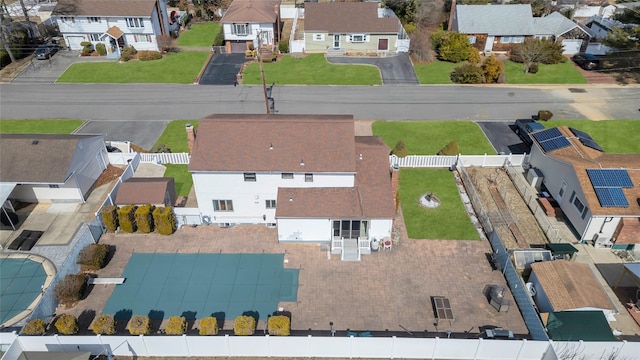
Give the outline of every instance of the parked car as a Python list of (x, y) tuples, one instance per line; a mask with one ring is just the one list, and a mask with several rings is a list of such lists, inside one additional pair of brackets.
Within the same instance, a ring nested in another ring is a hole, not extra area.
[(48, 44), (46, 45), (42, 45), (37, 48), (35, 52), (35, 55), (36, 59), (43, 60), (49, 59), (60, 50), (60, 46), (53, 44)]
[(587, 53), (578, 53), (573, 56), (572, 59), (576, 64), (585, 70), (594, 70), (600, 68), (600, 60), (595, 55)]
[(532, 142), (533, 142), (530, 135), (533, 132), (545, 129), (543, 125), (533, 120), (529, 119), (517, 119), (515, 123), (515, 133), (520, 136), (520, 137), (526, 145), (531, 146)]

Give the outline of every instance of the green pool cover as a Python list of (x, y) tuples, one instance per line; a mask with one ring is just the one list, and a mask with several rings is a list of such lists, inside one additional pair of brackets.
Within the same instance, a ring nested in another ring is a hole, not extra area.
[(116, 286), (103, 311), (106, 314), (114, 314), (118, 318), (125, 318), (131, 315), (147, 315), (154, 319), (182, 316), (186, 313), (193, 318), (201, 318), (223, 313), (226, 319), (232, 319), (246, 312), (257, 312), (258, 318), (265, 319), (277, 309), (277, 305), (279, 301), (293, 302), (297, 301), (298, 278), (299, 273), (297, 269), (283, 269), (284, 254), (158, 254), (134, 253), (125, 268), (122, 277), (126, 278), (124, 284)]
[(4, 323), (28, 308), (29, 306), (41, 292), (47, 275), (43, 267), (40, 263), (24, 258), (2, 258), (0, 261), (0, 324)]

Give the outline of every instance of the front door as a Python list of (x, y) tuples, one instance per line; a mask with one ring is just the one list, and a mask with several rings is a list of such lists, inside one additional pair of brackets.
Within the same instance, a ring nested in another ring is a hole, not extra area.
[(367, 238), (368, 221), (364, 220), (333, 220), (333, 238), (339, 238), (350, 239)]
[(379, 39), (378, 42), (378, 50), (388, 50), (388, 39)]
[(489, 52), (490, 54), (492, 50), (495, 37), (493, 36), (487, 36), (484, 49), (484, 52), (488, 54)]
[(341, 35), (338, 34), (334, 35), (333, 45), (334, 49), (339, 49), (340, 47), (340, 36)]

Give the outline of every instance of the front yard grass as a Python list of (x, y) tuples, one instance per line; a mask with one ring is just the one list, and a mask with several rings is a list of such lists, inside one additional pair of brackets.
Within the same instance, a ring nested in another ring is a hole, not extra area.
[[(399, 176), (399, 190), (400, 202), (409, 238), (414, 239), (470, 240), (479, 240), (479, 236), (466, 211), (459, 194), (453, 173), (446, 169), (401, 169)], [(432, 192), (440, 201), (440, 206), (434, 209), (430, 209), (420, 206), (419, 197)]]
[(210, 47), (213, 43), (216, 36), (221, 30), (221, 25), (212, 21), (210, 22), (192, 24), (189, 29), (181, 33), (177, 40), (177, 46), (194, 47)]
[[(174, 120), (167, 124), (163, 132), (154, 145), (153, 150), (162, 144), (167, 145), (173, 153), (188, 152), (188, 144), (185, 129), (186, 124), (189, 123), (197, 128), (198, 124), (198, 120)], [(166, 177), (173, 177), (175, 182), (178, 195), (187, 197), (193, 185), (191, 174), (188, 170), (188, 165), (178, 164), (165, 164), (166, 169), (164, 175)]]
[(640, 134), (640, 119), (634, 120), (605, 120), (601, 121), (579, 120), (559, 120), (541, 121), (540, 123), (547, 128), (559, 126), (568, 126), (588, 133), (607, 153), (620, 154), (640, 154), (640, 143), (637, 136), (631, 136), (631, 134)]
[(450, 142), (455, 140), (458, 144), (460, 153), (467, 155), (495, 154), (495, 151), (478, 125), (470, 121), (375, 121), (372, 126), (374, 135), (380, 136), (392, 150), (400, 139), (404, 142), (410, 155), (434, 155)]
[(454, 68), (460, 65), (455, 63), (443, 61), (433, 61), (435, 62), (418, 64), (414, 65), (414, 69), (419, 80), (420, 84), (451, 84), (450, 75)]
[(171, 83), (188, 84), (193, 83), (209, 56), (209, 52), (190, 52), (173, 53), (166, 55), (160, 60), (148, 61), (132, 60), (124, 63), (114, 62), (78, 63), (71, 65), (58, 80), (58, 82), (71, 83)]
[[(274, 63), (264, 63), (264, 70), (266, 83), (270, 84), (274, 82), (279, 85), (381, 85), (381, 80), (379, 71), (376, 67), (365, 65), (350, 65), (330, 64), (325, 58), (323, 54), (310, 54), (303, 58), (294, 58), (290, 56), (284, 56)], [(243, 73), (243, 84), (262, 84), (260, 73), (259, 64), (255, 62), (247, 65)]]
[(69, 134), (80, 127), (83, 123), (82, 120), (53, 119), (47, 120), (37, 120), (23, 119), (19, 120), (0, 120), (0, 133), (6, 133), (4, 134), (15, 133), (44, 134)]

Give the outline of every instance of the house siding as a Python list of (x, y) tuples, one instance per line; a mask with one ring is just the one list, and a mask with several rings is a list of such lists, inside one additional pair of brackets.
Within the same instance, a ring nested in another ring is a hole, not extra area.
[(238, 35), (234, 34), (233, 29), (233, 24), (241, 24), (244, 22), (237, 22), (235, 23), (224, 23), (223, 26), (224, 36), (225, 40), (230, 41), (247, 41), (252, 42), (256, 44), (258, 43), (258, 34), (261, 32), (268, 32), (267, 39), (267, 45), (273, 45), (275, 40), (274, 37), (274, 24), (270, 23), (248, 23), (247, 35)]
[(584, 232), (582, 240), (591, 240), (595, 239), (596, 235), (600, 234), (602, 236), (609, 237), (613, 236), (618, 226), (622, 222), (622, 218), (618, 217), (602, 217), (598, 216), (592, 218)]
[(56, 184), (59, 188), (50, 188), (49, 185), (23, 184), (17, 185), (11, 194), (12, 199), (20, 201), (38, 203), (61, 202), (82, 202), (83, 198), (79, 189), (77, 188), (74, 180), (71, 179), (64, 184)]
[(278, 219), (277, 223), (278, 233), (278, 238), (280, 242), (326, 242), (331, 240), (331, 220), (326, 218), (316, 219), (303, 219), (293, 218), (291, 219)]
[(393, 223), (392, 219), (370, 219), (369, 239), (377, 238), (375, 239), (381, 239), (385, 237), (389, 237), (391, 233)]
[[(350, 34), (340, 34), (340, 49), (356, 52), (378, 52), (378, 39), (388, 39), (388, 49), (385, 51), (396, 51), (398, 46), (397, 42), (398, 38), (397, 34), (380, 34), (358, 33), (358, 35), (367, 35), (367, 41), (360, 43), (356, 43), (348, 41)], [(334, 34), (330, 34), (325, 32), (319, 32), (309, 31), (305, 33), (305, 51), (313, 53), (316, 52), (323, 52), (334, 47)], [(314, 34), (324, 34), (324, 41), (314, 41)]]

